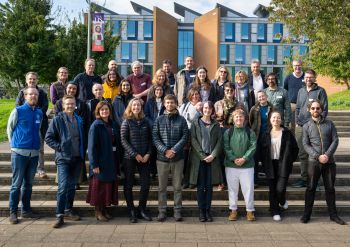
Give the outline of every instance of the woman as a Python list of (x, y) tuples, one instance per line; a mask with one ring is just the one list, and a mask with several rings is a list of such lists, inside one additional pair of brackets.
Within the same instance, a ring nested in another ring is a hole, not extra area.
[[(149, 162), (152, 145), (152, 131), (144, 115), (142, 108), (142, 100), (134, 97), (129, 103), (125, 111), (124, 116), (125, 119), (122, 124), (121, 129), (121, 142), (124, 149), (124, 156), (123, 163), (125, 175), (124, 192), (125, 197), (130, 216), (130, 223), (136, 223), (138, 217), (151, 222), (152, 218), (146, 213), (146, 206), (149, 192), (150, 182), (150, 167)], [(139, 199), (138, 212), (135, 211), (133, 200), (133, 193), (132, 189), (134, 184), (134, 176), (136, 167), (140, 175), (140, 186), (141, 186)]]
[(254, 89), (249, 85), (248, 81), (248, 77), (245, 71), (238, 71), (235, 76), (235, 82), (236, 80), (235, 87), (235, 96), (236, 100), (242, 104), (244, 106), (246, 113), (249, 113), (251, 108), (255, 105), (255, 100)]
[(57, 81), (51, 84), (50, 89), (50, 98), (53, 105), (55, 105), (58, 100), (63, 98), (63, 97), (65, 94), (65, 90), (66, 84), (68, 80), (68, 69), (65, 67), (60, 67), (57, 72), (56, 77), (57, 75)]
[(125, 79), (121, 81), (119, 88), (119, 94), (114, 98), (113, 103), (114, 116), (118, 125), (121, 126), (123, 119), (123, 115), (126, 108), (129, 102), (133, 97), (132, 87), (131, 86), (130, 82)]
[(113, 70), (109, 70), (106, 75), (106, 79), (103, 84), (103, 98), (112, 100), (118, 94), (119, 90), (119, 86), (122, 79), (118, 73), (116, 72), (118, 71), (111, 69)]
[(225, 94), (224, 93), (224, 85), (228, 82), (232, 82), (232, 78), (230, 73), (228, 69), (224, 66), (220, 66), (216, 72), (215, 77), (215, 78), (212, 82), (212, 84), (215, 90), (215, 102), (223, 99)]
[(108, 221), (112, 217), (106, 212), (106, 207), (112, 205), (118, 205), (118, 196), (117, 173), (119, 161), (118, 158), (118, 154), (121, 148), (120, 144), (119, 129), (116, 123), (112, 121), (112, 109), (110, 104), (106, 101), (102, 101), (97, 104), (95, 112), (96, 119), (92, 124), (89, 131), (88, 154), (90, 166), (90, 173), (89, 188), (86, 202), (95, 207), (95, 215), (97, 220), (102, 221)]
[(288, 203), (286, 199), (286, 188), (289, 176), (292, 171), (293, 162), (297, 159), (298, 151), (297, 143), (291, 131), (281, 125), (282, 120), (281, 115), (278, 111), (272, 111), (269, 121), (272, 127), (269, 131), (262, 134), (261, 141), (258, 149), (259, 155), (263, 165), (269, 185), (269, 194), (270, 210), (273, 216), (274, 221), (281, 221), (281, 211), (280, 206), (287, 210), (288, 206)]
[(214, 107), (212, 102), (208, 101), (203, 103), (202, 117), (193, 121), (191, 128), (191, 144), (190, 159), (192, 163), (190, 170), (190, 184), (197, 184), (197, 199), (199, 210), (199, 220), (202, 222), (209, 221), (209, 222), (213, 221), (210, 210), (211, 208), (212, 192), (213, 188), (212, 184), (218, 184), (221, 180), (220, 162), (219, 158), (222, 150), (222, 135), (220, 127), (216, 121), (211, 118), (214, 116)]
[(162, 87), (164, 96), (171, 93), (171, 89), (168, 78), (167, 79), (166, 72), (162, 69), (158, 69), (155, 74), (152, 81), (152, 85), (149, 91), (147, 96), (147, 100), (155, 97), (155, 87), (160, 86)]
[(208, 73), (207, 69), (203, 66), (199, 66), (196, 71), (196, 75), (194, 81), (189, 86), (189, 88), (193, 88), (197, 89), (200, 93), (201, 98), (203, 102), (205, 101), (209, 101), (214, 102), (215, 100), (215, 89), (211, 83), (211, 82), (208, 77)]

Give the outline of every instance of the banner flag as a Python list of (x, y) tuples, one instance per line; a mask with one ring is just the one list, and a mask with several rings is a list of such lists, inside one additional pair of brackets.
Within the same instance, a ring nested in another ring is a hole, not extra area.
[(104, 14), (102, 13), (92, 13), (92, 51), (97, 52), (103, 52), (104, 50)]

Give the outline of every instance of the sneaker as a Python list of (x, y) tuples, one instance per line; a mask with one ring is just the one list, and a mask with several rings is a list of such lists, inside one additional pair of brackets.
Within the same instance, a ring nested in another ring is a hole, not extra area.
[(274, 215), (273, 218), (274, 221), (281, 221), (281, 219), (280, 215)]
[(22, 213), (21, 216), (22, 219), (31, 219), (35, 220), (40, 218), (40, 216), (36, 214), (32, 213), (34, 212), (29, 212), (27, 213)]
[(39, 173), (38, 171), (39, 178), (43, 179), (47, 179), (48, 177), (48, 176), (45, 171), (40, 171)]
[(236, 210), (232, 210), (229, 215), (228, 220), (231, 221), (236, 221), (237, 219), (237, 211)]
[(157, 221), (162, 222), (164, 222), (166, 219), (166, 213), (164, 212), (159, 212), (157, 219)]
[(248, 221), (255, 221), (256, 219), (253, 211), (248, 211), (246, 217)]
[(17, 213), (10, 213), (9, 222), (12, 224), (18, 224), (19, 222), (17, 217)]
[(59, 228), (63, 226), (64, 222), (64, 217), (61, 216), (60, 218), (59, 216), (53, 224), (52, 227), (55, 228)]
[(298, 180), (296, 183), (292, 184), (292, 187), (297, 188), (301, 188), (306, 187), (306, 181), (302, 180)]
[(177, 221), (178, 222), (184, 220), (182, 218), (181, 211), (178, 211), (178, 210), (174, 212), (174, 217), (175, 221)]
[(280, 205), (283, 209), (287, 210), (289, 206), (288, 203), (288, 201), (286, 200), (284, 205)]
[(72, 213), (74, 212), (68, 211), (70, 212), (66, 212), (64, 215), (64, 219), (67, 220), (74, 221), (78, 221), (80, 220), (80, 216), (76, 214)]
[(219, 184), (217, 187), (217, 191), (224, 191), (225, 189), (225, 185), (223, 184)]

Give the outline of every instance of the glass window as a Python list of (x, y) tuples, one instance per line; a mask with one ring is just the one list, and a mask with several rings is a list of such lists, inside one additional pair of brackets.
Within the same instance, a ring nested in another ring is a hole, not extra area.
[(137, 28), (137, 21), (128, 21), (127, 24), (127, 39), (130, 40), (136, 40), (137, 38), (138, 29)]
[(245, 62), (245, 45), (236, 45), (235, 50), (235, 62), (238, 64), (244, 64)]
[(267, 24), (263, 23), (258, 23), (257, 30), (257, 41), (260, 42), (266, 42), (267, 30)]
[(113, 36), (119, 36), (120, 34), (120, 21), (114, 21), (113, 24), (113, 31), (112, 29)]
[(145, 43), (139, 43), (138, 46), (138, 60), (146, 60), (147, 56), (147, 44)]
[(186, 31), (180, 30), (178, 33), (178, 69), (182, 69), (184, 66), (184, 60), (186, 56), (193, 56), (193, 31)]
[(224, 25), (225, 33), (225, 41), (235, 41), (235, 25), (236, 24), (232, 23), (225, 22), (225, 27)]
[(121, 56), (122, 54), (121, 58), (123, 62), (128, 62), (132, 60), (131, 57), (131, 44), (129, 43), (122, 43), (121, 50)]
[(252, 60), (257, 60), (261, 61), (261, 46), (259, 45), (252, 45)]
[(270, 45), (269, 47), (268, 45), (268, 53), (267, 62), (271, 64), (272, 62), (272, 64), (276, 62), (276, 47), (274, 45)]
[(227, 63), (228, 59), (228, 52), (227, 45), (223, 44), (221, 44), (220, 47), (220, 63), (224, 64)]
[(153, 22), (151, 21), (144, 21), (144, 40), (152, 40), (153, 38)]
[(278, 23), (274, 23), (273, 26), (273, 41), (274, 43), (278, 43), (280, 42), (283, 35), (283, 24)]
[(292, 60), (292, 46), (283, 46), (283, 63), (286, 64), (290, 61)]
[(241, 40), (249, 41), (250, 39), (250, 23), (242, 23), (241, 26)]
[(308, 53), (308, 46), (299, 46), (299, 55), (303, 55), (302, 56)]

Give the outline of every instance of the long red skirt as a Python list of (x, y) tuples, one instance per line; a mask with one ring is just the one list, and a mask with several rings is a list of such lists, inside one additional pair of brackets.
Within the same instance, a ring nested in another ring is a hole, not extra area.
[(117, 181), (111, 182), (105, 182), (98, 180), (95, 176), (91, 176), (93, 177), (90, 177), (89, 186), (86, 202), (93, 206), (103, 206), (118, 205), (118, 186)]

